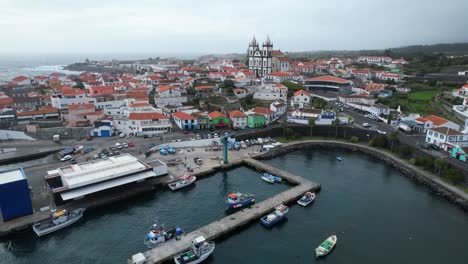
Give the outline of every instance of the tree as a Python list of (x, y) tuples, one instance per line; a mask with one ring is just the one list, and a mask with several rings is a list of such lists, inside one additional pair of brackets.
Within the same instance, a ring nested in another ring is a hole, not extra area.
[(221, 87), (224, 88), (234, 88), (235, 86), (234, 81), (230, 79), (225, 79), (222, 84)]
[(281, 121), (281, 126), (283, 133), (283, 138), (287, 139), (286, 138), (286, 133), (287, 125), (286, 121), (282, 120), (284, 121)]
[(448, 163), (446, 159), (444, 158), (437, 158), (434, 162), (434, 169), (440, 177), (440, 175), (442, 170), (446, 170), (448, 166)]
[(407, 145), (402, 145), (398, 147), (398, 153), (399, 153), (401, 157), (405, 158), (411, 156), (412, 150), (411, 152), (411, 148)]
[(359, 142), (359, 138), (355, 136), (352, 136), (350, 139), (350, 141), (354, 143), (358, 143)]
[(335, 128), (335, 138), (337, 137), (338, 133), (338, 126), (340, 122), (339, 119), (336, 119), (332, 121), (332, 126), (336, 127)]
[(370, 145), (374, 147), (378, 147), (382, 148), (386, 147), (387, 143), (387, 138), (381, 134), (370, 141)]
[(308, 120), (308, 124), (310, 128), (310, 135), (312, 138), (313, 134), (313, 127), (316, 125), (315, 120), (314, 118), (311, 118)]
[(395, 142), (399, 141), (398, 140), (398, 132), (394, 131), (389, 134), (389, 139), (391, 143), (391, 151), (393, 152)]

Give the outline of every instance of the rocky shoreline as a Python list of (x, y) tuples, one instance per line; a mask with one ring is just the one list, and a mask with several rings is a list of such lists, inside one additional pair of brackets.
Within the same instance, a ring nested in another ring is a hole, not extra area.
[(324, 140), (318, 141), (310, 140), (312, 141), (301, 141), (285, 144), (281, 148), (272, 149), (265, 153), (259, 154), (254, 157), (256, 159), (269, 159), (295, 151), (306, 149), (323, 149), (338, 148), (350, 151), (359, 151), (372, 157), (380, 160), (397, 169), (413, 181), (424, 186), (430, 190), (435, 194), (444, 198), (461, 208), (466, 212), (468, 212), (468, 194), (461, 191), (437, 178), (430, 173), (419, 168), (387, 152), (368, 146), (359, 144), (335, 141), (328, 141)]

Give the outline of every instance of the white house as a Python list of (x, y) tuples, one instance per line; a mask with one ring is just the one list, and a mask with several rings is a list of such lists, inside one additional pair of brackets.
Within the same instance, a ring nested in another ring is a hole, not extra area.
[(115, 129), (123, 133), (132, 134), (136, 136), (153, 135), (161, 134), (165, 133), (170, 132), (172, 126), (169, 120), (169, 118), (162, 114), (157, 112), (135, 112), (129, 114), (128, 118), (126, 117), (114, 118), (114, 125)]
[(369, 112), (374, 115), (378, 117), (382, 114), (385, 115), (389, 115), (391, 108), (383, 104), (379, 103), (378, 104), (370, 105), (370, 107)]
[(422, 131), (420, 131), (425, 133), (428, 129), (440, 127), (446, 127), (450, 128), (454, 130), (460, 130), (460, 126), (457, 124), (453, 122), (437, 116), (433, 115), (428, 115), (430, 116), (416, 118), (415, 121), (420, 122), (422, 125)]
[(234, 91), (234, 93), (238, 98), (242, 98), (246, 96), (248, 95), (246, 94), (248, 94), (246, 89), (240, 88), (236, 88), (232, 90)]
[(16, 84), (17, 85), (30, 85), (31, 83), (31, 79), (27, 77), (23, 76), (18, 76), (12, 79), (12, 83)]
[(392, 62), (392, 58), (391, 58), (387, 56), (359, 56), (357, 60), (358, 62), (370, 64), (388, 64)]
[(400, 82), (402, 80), (400, 75), (398, 74), (385, 72), (381, 73), (380, 72), (376, 72), (375, 78), (381, 80), (389, 81)]
[(345, 104), (355, 103), (359, 103), (371, 105), (376, 104), (374, 103), (378, 100), (366, 94), (362, 94), (364, 95), (349, 95), (339, 96), (338, 99), (341, 102)]
[(96, 98), (88, 97), (84, 91), (80, 89), (65, 89), (67, 90), (63, 90), (61, 95), (55, 95), (51, 96), (51, 105), (56, 108), (61, 109), (69, 108), (68, 107), (69, 105), (84, 104), (92, 104), (96, 103)]
[(197, 118), (198, 117), (196, 117), (184, 112), (178, 111), (179, 112), (172, 113), (172, 118), (174, 122), (180, 129), (185, 130), (193, 130), (198, 129)]
[(287, 100), (287, 96), (288, 88), (282, 84), (281, 83), (277, 83), (275, 84), (263, 84), (255, 88), (253, 98), (259, 100), (266, 100), (275, 101), (279, 99)]
[(282, 117), (287, 111), (287, 106), (286, 102), (282, 100), (277, 100), (279, 101), (272, 102), (270, 105), (270, 111), (271, 109), (274, 113), (275, 111), (275, 120), (276, 120)]
[(238, 110), (234, 110), (229, 113), (229, 117), (231, 121), (232, 128), (235, 129), (244, 129), (246, 128), (248, 124), (247, 119), (247, 115), (244, 113)]
[(159, 106), (168, 105), (176, 105), (187, 102), (187, 97), (185, 92), (180, 86), (172, 85), (161, 85), (157, 87), (156, 92), (155, 99), (155, 103), (159, 108)]
[(464, 134), (463, 132), (446, 127), (438, 127), (436, 128), (431, 128), (427, 130), (426, 137), (426, 143), (437, 145), (447, 151), (451, 148), (455, 146), (462, 147), (468, 147), (468, 134)]
[(292, 81), (290, 80), (298, 81), (302, 80), (302, 77), (299, 75), (293, 72), (274, 72), (264, 76), (265, 81), (266, 80), (269, 80), (275, 82), (275, 83), (279, 83), (285, 81)]
[(259, 114), (265, 116), (265, 120), (267, 125), (275, 121), (276, 119), (276, 113), (270, 109), (262, 107), (254, 107), (254, 108), (246, 112), (247, 115), (254, 114)]
[(311, 101), (310, 93), (302, 89), (295, 92), (293, 97), (291, 101), (291, 105), (294, 107), (296, 105), (302, 108), (305, 106), (311, 105), (310, 104), (310, 99)]

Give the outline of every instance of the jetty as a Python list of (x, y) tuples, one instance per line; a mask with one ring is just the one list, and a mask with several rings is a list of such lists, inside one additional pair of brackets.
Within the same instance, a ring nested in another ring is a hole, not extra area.
[(225, 235), (250, 222), (256, 220), (273, 211), (276, 206), (282, 203), (287, 204), (296, 200), (308, 191), (316, 191), (320, 189), (320, 184), (308, 180), (301, 177), (281, 170), (277, 168), (251, 158), (242, 159), (243, 164), (257, 169), (258, 170), (282, 177), (286, 181), (295, 185), (287, 190), (280, 193), (266, 200), (232, 214), (189, 233), (183, 236), (179, 241), (171, 240), (160, 246), (134, 255), (128, 260), (128, 263), (138, 264), (147, 263), (162, 263), (171, 259), (176, 255), (188, 250), (191, 245), (191, 241), (198, 236), (203, 236), (208, 240), (213, 240), (223, 235)]

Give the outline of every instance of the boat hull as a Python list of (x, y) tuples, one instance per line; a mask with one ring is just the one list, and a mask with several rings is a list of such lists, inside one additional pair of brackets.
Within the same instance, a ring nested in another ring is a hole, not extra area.
[(286, 216), (284, 215), (282, 216), (281, 216), (272, 221), (271, 222), (266, 220), (266, 216), (262, 217), (260, 220), (261, 224), (264, 226), (269, 228), (285, 220)]
[(315, 196), (314, 196), (310, 199), (304, 199), (304, 197), (303, 197), (297, 201), (298, 204), (305, 207), (306, 206), (307, 206), (312, 203), (315, 199)]
[(181, 256), (186, 253), (191, 251), (189, 251), (185, 252), (180, 255), (174, 256), (174, 262), (177, 264), (197, 264), (202, 262), (208, 258), (211, 255), (215, 248), (215, 244), (213, 242), (211, 249), (207, 252), (198, 258), (192, 261), (187, 262), (179, 261)]
[[(33, 224), (33, 229), (36, 234), (36, 235), (40, 237), (51, 233), (59, 230), (73, 224), (74, 223), (80, 219), (81, 219), (85, 210), (84, 208), (79, 208), (74, 210), (73, 210), (69, 213), (72, 214), (76, 214), (76, 215), (65, 222), (57, 225), (52, 225), (48, 223), (49, 224), (46, 228), (41, 228), (42, 223), (38, 223), (34, 225)], [(46, 223), (44, 222), (44, 224), (48, 224)]]
[[(333, 250), (336, 245), (337, 241), (337, 237), (334, 235), (327, 238), (320, 246), (315, 249), (316, 257), (322, 257), (327, 255)], [(329, 244), (330, 245), (326, 248), (325, 249), (322, 245), (328, 242)]]
[(171, 183), (168, 184), (168, 187), (173, 191), (183, 188), (184, 188), (191, 185), (192, 184), (196, 181), (196, 177), (194, 176), (192, 176), (192, 179), (185, 184), (181, 185), (177, 185), (177, 182), (180, 182), (178, 181)]
[(270, 177), (262, 176), (262, 179), (267, 182), (269, 183), (273, 183), (271, 184), (275, 183), (274, 179), (268, 178)]
[(252, 197), (244, 201), (235, 203), (228, 203), (228, 208), (231, 209), (235, 209), (249, 205), (255, 202), (255, 197)]

